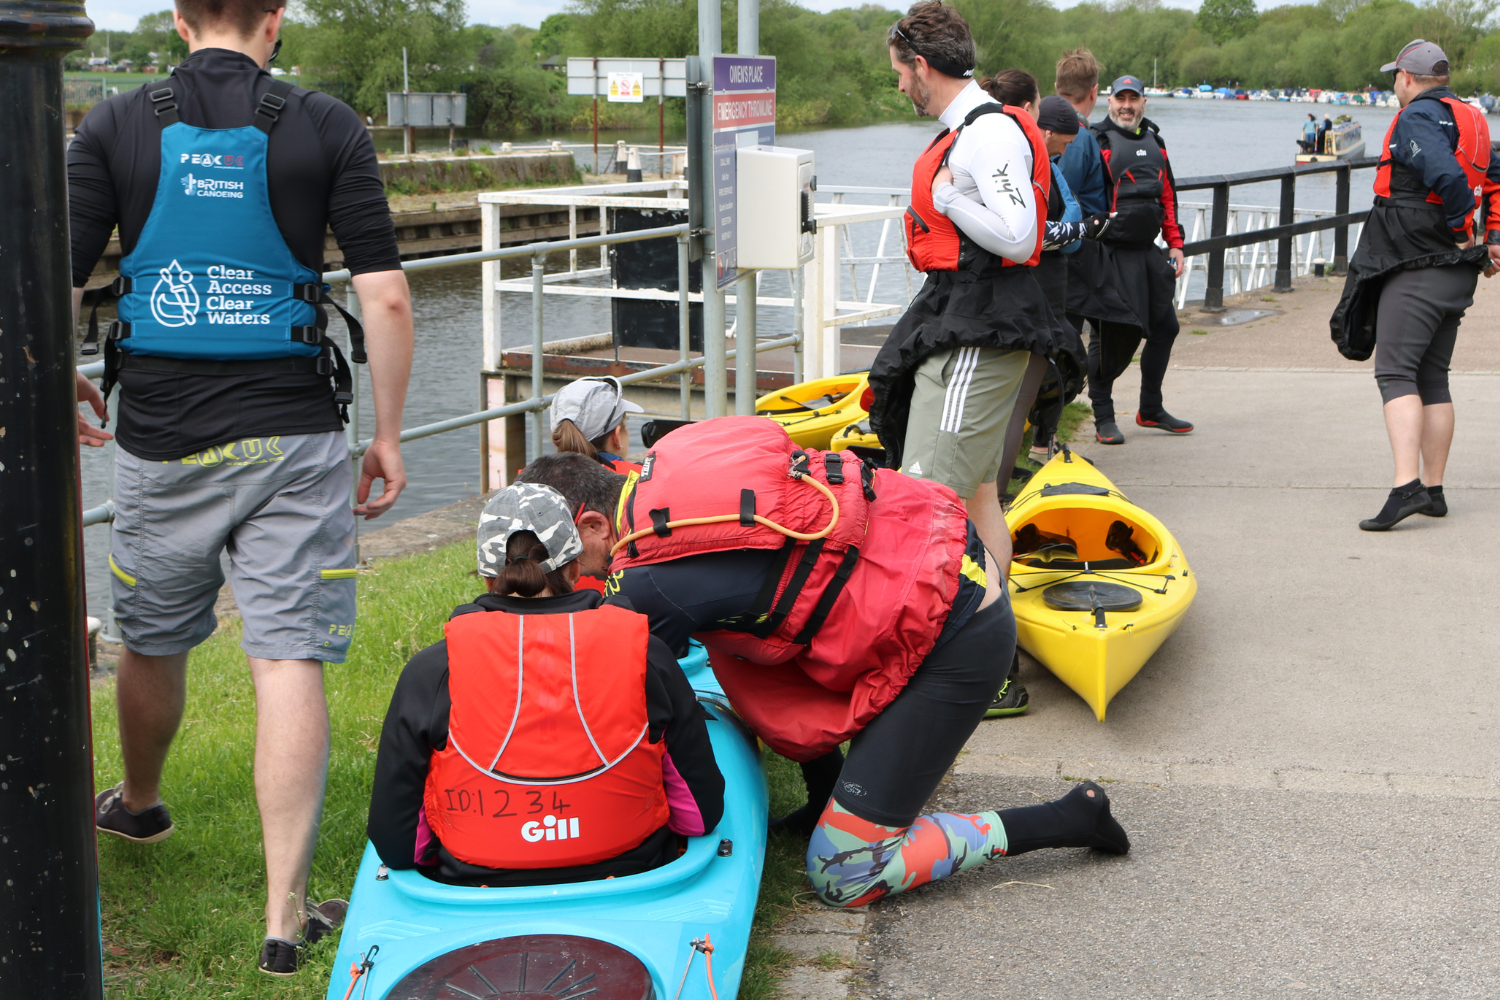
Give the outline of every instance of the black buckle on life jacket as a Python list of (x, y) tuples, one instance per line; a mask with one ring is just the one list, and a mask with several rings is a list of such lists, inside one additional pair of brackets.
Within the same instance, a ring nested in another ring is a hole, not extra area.
[(255, 110), (253, 123), (256, 128), (269, 135), (272, 128), (279, 119), (279, 114), (286, 105), (286, 98), (294, 89), (292, 85), (282, 80), (273, 80), (267, 93), (262, 96)]
[(163, 87), (157, 90), (149, 92), (148, 96), (153, 106), (154, 114), (162, 128), (177, 123), (180, 119), (174, 93), (170, 87)]
[(862, 461), (861, 466), (861, 483), (863, 491), (867, 501), (873, 503), (876, 499), (876, 494), (872, 485), (875, 468), (869, 461)]
[(809, 459), (806, 453), (800, 449), (795, 451), (791, 454), (791, 463), (789, 471), (790, 478), (800, 478), (808, 474), (809, 470)]
[(794, 644), (804, 645), (810, 642), (826, 621), (836, 600), (843, 591), (859, 557), (858, 547), (850, 546), (846, 551), (832, 578), (825, 587), (813, 612), (806, 624), (792, 640)]
[(322, 283), (293, 284), (293, 297), (301, 301), (316, 304), (322, 301), (324, 293)]
[(336, 364), (334, 359), (325, 355), (317, 358), (316, 365), (316, 373), (321, 376), (330, 376), (335, 374), (336, 370)]
[(316, 326), (292, 326), (290, 330), (290, 339), (294, 342), (315, 346), (321, 346), (326, 338), (325, 331)]
[(131, 324), (117, 319), (110, 323), (107, 334), (107, 339), (111, 341), (117, 341), (128, 339), (131, 335)]
[(119, 298), (131, 293), (133, 289), (133, 282), (130, 277), (123, 275), (118, 275), (110, 284), (110, 292), (112, 297)]
[(669, 537), (673, 530), (667, 525), (670, 518), (669, 508), (659, 508), (648, 511), (652, 524), (652, 530), (659, 537)]
[(830, 451), (824, 453), (825, 472), (827, 481), (830, 485), (842, 485), (845, 480), (843, 469), (843, 457), (840, 453)]
[(742, 489), (741, 496), (739, 518), (740, 525), (746, 527), (753, 527), (755, 523), (756, 503), (755, 491), (751, 489)]

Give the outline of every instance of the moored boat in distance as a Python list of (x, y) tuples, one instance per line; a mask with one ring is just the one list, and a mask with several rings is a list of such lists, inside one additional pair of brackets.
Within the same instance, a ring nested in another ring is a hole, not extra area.
[(1364, 155), (1365, 149), (1360, 123), (1350, 120), (1345, 116), (1341, 116), (1324, 135), (1323, 144), (1323, 152), (1298, 152), (1294, 158), (1297, 164), (1328, 162), (1358, 158)]
[(1129, 501), (1100, 470), (1065, 447), (1034, 475), (1006, 516), (1014, 550), (1009, 585), (1020, 645), (1081, 697), (1103, 723), (1107, 705), (1175, 630), (1196, 595), (1197, 583), (1175, 538), (1157, 518)]

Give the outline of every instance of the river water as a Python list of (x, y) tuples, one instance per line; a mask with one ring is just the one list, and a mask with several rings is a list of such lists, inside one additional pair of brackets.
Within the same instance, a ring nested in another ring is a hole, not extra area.
[[(1335, 108), (1327, 105), (1158, 98), (1150, 100), (1146, 114), (1160, 126), (1177, 177), (1239, 172), (1290, 164), (1305, 115), (1348, 112), (1362, 123), (1368, 156), (1374, 154), (1396, 110), (1384, 108)], [(482, 362), (479, 265), (415, 272), (411, 276), (416, 325), (416, 357), (403, 425), (414, 426), (474, 411), (478, 400), (477, 374)], [(939, 129), (932, 119), (778, 134), (780, 144), (814, 150), (819, 186), (906, 187), (912, 162)], [(403, 450), (410, 484), (390, 513), (360, 526), (365, 531), (475, 494), (479, 489), (477, 429), (467, 429), (408, 443)], [(547, 303), (546, 336), (549, 340), (608, 331), (610, 322), (607, 299), (553, 298)], [(108, 528), (100, 525), (85, 530), (89, 613), (101, 617), (108, 603)], [(95, 506), (109, 496), (113, 447), (83, 450), (82, 463), (84, 505)], [(501, 307), (505, 346), (530, 344), (530, 295), (507, 295)], [(1334, 208), (1333, 174), (1299, 179), (1298, 207)], [(908, 277), (899, 266), (884, 267), (874, 301), (892, 303), (906, 300)], [(1275, 206), (1280, 198), (1278, 184), (1238, 187), (1231, 196), (1234, 204)], [(529, 145), (555, 138), (568, 143), (588, 142), (588, 135), (470, 135), (475, 138)], [(759, 331), (766, 336), (791, 330), (790, 309), (761, 309)], [(855, 252), (873, 255), (881, 227), (869, 224), (853, 231)], [(1355, 174), (1350, 210), (1369, 207), (1371, 172)], [(654, 147), (657, 132), (602, 133), (602, 152), (619, 139)], [(764, 275), (761, 295), (790, 295), (785, 272)], [(372, 431), (368, 377), (362, 377), (363, 437)], [(419, 136), (419, 148), (443, 148), (446, 132)], [(505, 278), (530, 274), (527, 262), (507, 262)], [(1192, 203), (1208, 201), (1206, 191), (1183, 196), (1185, 218)], [(900, 253), (899, 232), (888, 233), (887, 253)], [(550, 266), (566, 268), (566, 254), (557, 254)], [(681, 143), (684, 137), (668, 133), (667, 143)], [(884, 199), (849, 197), (849, 201), (880, 202)], [(867, 288), (863, 270), (859, 278), (861, 294)], [(393, 134), (380, 142), (401, 141)], [(586, 251), (581, 264), (593, 263)], [(580, 163), (591, 156), (582, 149)]]

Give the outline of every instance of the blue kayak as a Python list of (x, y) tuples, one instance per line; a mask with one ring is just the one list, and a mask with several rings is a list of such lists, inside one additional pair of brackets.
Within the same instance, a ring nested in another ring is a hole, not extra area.
[(756, 742), (729, 709), (702, 647), (695, 643), (681, 665), (713, 720), (706, 724), (726, 786), (723, 819), (708, 836), (689, 838), (686, 853), (668, 865), (640, 874), (597, 881), (549, 886), (482, 888), (449, 886), (412, 871), (388, 871), (368, 843), (357, 875), (328, 993), (329, 1000), (343, 1000), (351, 985), (350, 966), (366, 965), (352, 989), (352, 1000), (480, 1000), (500, 995), (515, 1000), (676, 1000), (732, 999), (738, 994), (763, 866), (767, 827), (767, 791)]

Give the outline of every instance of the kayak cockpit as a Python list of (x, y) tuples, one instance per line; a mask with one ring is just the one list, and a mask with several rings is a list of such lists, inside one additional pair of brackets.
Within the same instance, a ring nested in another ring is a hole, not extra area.
[(1012, 531), (1013, 561), (1024, 566), (1054, 569), (1142, 569), (1162, 560), (1166, 546), (1152, 528), (1115, 508), (1090, 505), (1081, 495), (1077, 505), (1049, 505), (1026, 516)]

